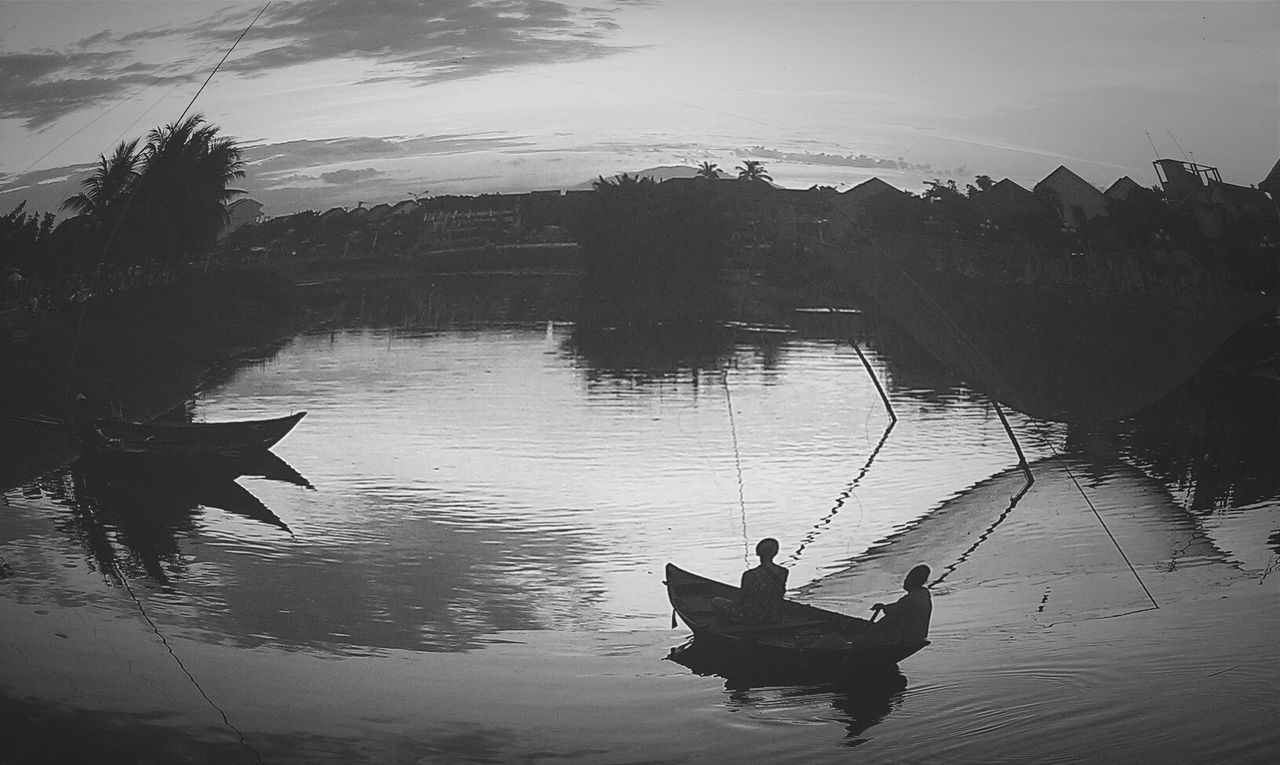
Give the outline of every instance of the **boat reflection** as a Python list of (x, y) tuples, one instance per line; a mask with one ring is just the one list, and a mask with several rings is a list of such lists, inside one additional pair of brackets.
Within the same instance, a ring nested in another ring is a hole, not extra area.
[(862, 734), (888, 717), (901, 703), (908, 685), (907, 679), (896, 666), (868, 669), (858, 674), (842, 675), (838, 683), (823, 674), (792, 667), (781, 667), (744, 660), (699, 642), (696, 638), (672, 649), (666, 659), (685, 667), (697, 675), (723, 677), (730, 702), (733, 706), (750, 706), (767, 700), (776, 707), (780, 703), (800, 704), (827, 697), (847, 729), (847, 745), (855, 746), (865, 741)]
[[(181, 536), (193, 534), (205, 509), (214, 508), (293, 534), (288, 525), (251, 492), (235, 481), (240, 476), (250, 476), (311, 488), (310, 481), (276, 455), (266, 452), (234, 459), (203, 459), (123, 460), (82, 457), (51, 481), (69, 486), (59, 499), (72, 510), (62, 523), (63, 529), (79, 542), (104, 574), (114, 577), (142, 574), (164, 585), (185, 567), (178, 541)], [(116, 551), (118, 546), (128, 550), (123, 557)]]

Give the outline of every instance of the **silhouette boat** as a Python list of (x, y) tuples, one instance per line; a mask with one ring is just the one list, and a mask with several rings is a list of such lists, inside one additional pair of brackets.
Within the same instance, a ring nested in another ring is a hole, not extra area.
[(212, 456), (228, 458), (243, 457), (268, 450), (288, 434), (307, 413), (299, 412), (288, 416), (270, 419), (201, 423), (134, 422), (107, 418), (87, 420), (82, 428), (82, 447), (88, 452), (103, 455), (131, 455), (165, 457), (191, 457)]
[(870, 620), (846, 615), (791, 601), (784, 601), (781, 620), (766, 624), (744, 624), (732, 622), (718, 615), (712, 604), (712, 598), (736, 598), (740, 588), (697, 575), (669, 563), (666, 567), (666, 583), (669, 597), (676, 614), (694, 632), (694, 641), (701, 641), (726, 654), (767, 666), (825, 673), (830, 676), (876, 668), (891, 667), (928, 645), (929, 641), (913, 644), (887, 643), (876, 639)]

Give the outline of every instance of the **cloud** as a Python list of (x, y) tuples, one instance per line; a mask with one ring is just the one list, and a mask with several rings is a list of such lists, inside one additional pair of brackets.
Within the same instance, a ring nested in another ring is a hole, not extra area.
[(234, 71), (252, 72), (333, 59), (362, 59), (396, 66), (395, 78), (421, 82), (477, 76), (532, 63), (556, 63), (606, 55), (616, 51), (603, 42), (614, 26), (596, 10), (577, 9), (549, 0), (500, 0), (496, 2), (465, 0), (426, 3), (418, 0), (390, 0), (371, 5), (340, 0), (315, 0), (269, 8), (252, 32), (256, 52), (238, 57), (227, 65)]
[(156, 79), (145, 73), (127, 70), (127, 63), (117, 53), (85, 52), (62, 53), (43, 51), (0, 54), (0, 118), (20, 119), (28, 129), (39, 129), (74, 109), (110, 98), (124, 89), (143, 83), (151, 83)]
[[(607, 42), (618, 27), (607, 10), (574, 7), (550, 0), (384, 0), (373, 4), (349, 0), (308, 0), (270, 5), (220, 71), (259, 76), (284, 67), (331, 61), (361, 61), (373, 69), (365, 81), (395, 80), (419, 85), (475, 77), (531, 65), (571, 62), (608, 56), (624, 49)], [(129, 89), (187, 78), (193, 65), (206, 62), (210, 69), (215, 56), (240, 37), (255, 11), (221, 11), (196, 24), (161, 26), (121, 35), (106, 30), (83, 38), (69, 50), (0, 54), (0, 116), (23, 120), (26, 128), (39, 129), (75, 110), (122, 97)], [(178, 61), (147, 58), (147, 52), (174, 51), (175, 44), (193, 55)]]
[(344, 169), (332, 172), (322, 173), (319, 177), (322, 182), (333, 185), (350, 184), (382, 176), (382, 172), (373, 168), (364, 168), (362, 169)]
[(423, 157), (524, 149), (530, 141), (522, 137), (481, 133), (477, 134), (447, 134), (399, 137), (352, 137), (316, 140), (298, 140), (268, 144), (243, 144), (242, 153), (248, 170), (254, 177), (276, 183), (286, 178), (296, 180), (296, 176), (310, 170), (323, 180), (323, 174), (353, 169), (347, 166), (357, 163), (400, 161)]

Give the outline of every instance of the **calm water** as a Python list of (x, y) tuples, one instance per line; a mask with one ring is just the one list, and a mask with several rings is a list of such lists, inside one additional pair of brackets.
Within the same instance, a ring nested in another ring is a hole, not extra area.
[[(309, 412), (274, 452), (281, 461), (234, 480), (104, 474), (74, 466), (7, 493), (0, 514), (0, 551), (11, 575), (0, 581), (0, 761), (21, 763), (95, 751), (130, 761), (265, 762), (602, 762), (1089, 761), (1270, 762), (1280, 755), (1280, 498), (1275, 391), (1217, 382), (1186, 386), (1147, 414), (1099, 432), (1011, 417), (1037, 481), (1015, 505), (1023, 474), (994, 409), (892, 333), (867, 322), (854, 327), (900, 418), (895, 426), (849, 343), (796, 335), (741, 335), (729, 346), (638, 350), (576, 341), (568, 324), (416, 331), (360, 329), (300, 336), (268, 360), (240, 370), (192, 403), (195, 419), (220, 420)], [(922, 561), (935, 567), (933, 645), (901, 664), (899, 677), (850, 689), (813, 685), (666, 660), (689, 634), (673, 624), (660, 573), (665, 562), (733, 581), (762, 535), (780, 538), (794, 598), (859, 615), (893, 594), (906, 570)]]

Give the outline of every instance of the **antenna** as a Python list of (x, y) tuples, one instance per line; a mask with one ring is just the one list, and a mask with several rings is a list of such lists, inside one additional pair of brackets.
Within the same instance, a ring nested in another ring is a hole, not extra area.
[(1151, 145), (1155, 159), (1158, 160), (1160, 159), (1160, 155), (1152, 139), (1149, 131), (1144, 131)]
[(1178, 149), (1182, 154), (1185, 160), (1192, 162), (1185, 151), (1178, 142), (1176, 138), (1171, 131), (1167, 129), (1171, 138), (1174, 142)]

